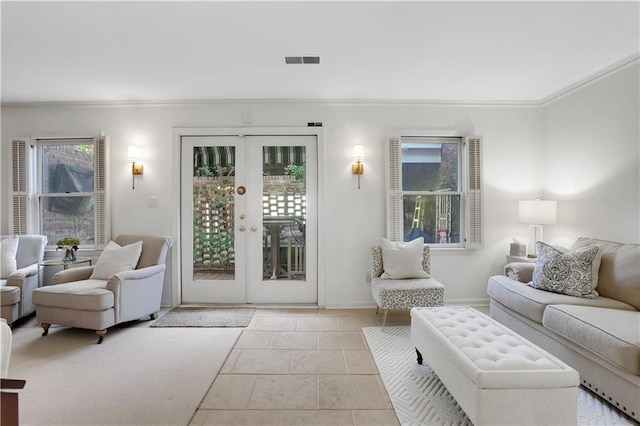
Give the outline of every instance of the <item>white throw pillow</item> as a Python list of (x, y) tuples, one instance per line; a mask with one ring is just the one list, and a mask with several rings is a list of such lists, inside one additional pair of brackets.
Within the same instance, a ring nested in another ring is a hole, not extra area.
[(140, 257), (142, 248), (142, 240), (125, 246), (121, 246), (111, 240), (101, 254), (96, 264), (90, 279), (108, 279), (117, 273), (124, 271), (133, 270), (136, 266)]
[(384, 271), (381, 276), (382, 279), (399, 279), (422, 278), (428, 278), (429, 276), (424, 270), (422, 266), (423, 257), (424, 239), (422, 236), (409, 242), (395, 242), (382, 238), (380, 244), (382, 252), (383, 266)]
[(16, 234), (0, 241), (0, 279), (6, 279), (11, 274), (17, 270), (16, 256), (19, 238)]

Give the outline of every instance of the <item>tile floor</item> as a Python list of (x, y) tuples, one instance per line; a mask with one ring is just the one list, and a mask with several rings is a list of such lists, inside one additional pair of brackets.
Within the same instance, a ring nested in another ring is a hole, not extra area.
[[(250, 324), (243, 332), (191, 421), (190, 425), (399, 425), (398, 421), (362, 332), (362, 327), (379, 326), (383, 316), (370, 309), (258, 308)], [(410, 325), (409, 311), (389, 312), (387, 325)]]

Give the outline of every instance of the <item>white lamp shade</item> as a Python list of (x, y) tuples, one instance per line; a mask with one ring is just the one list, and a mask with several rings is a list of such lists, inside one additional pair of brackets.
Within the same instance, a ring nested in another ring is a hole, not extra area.
[(129, 145), (128, 148), (128, 155), (127, 153), (128, 160), (133, 161), (131, 162), (136, 162), (140, 160), (140, 148), (137, 146), (133, 145)]
[(557, 201), (541, 200), (521, 200), (519, 203), (519, 222), (526, 224), (540, 225), (551, 224), (556, 224), (557, 205)]
[(363, 145), (354, 145), (353, 148), (353, 155), (354, 159), (358, 160), (362, 160), (364, 155)]

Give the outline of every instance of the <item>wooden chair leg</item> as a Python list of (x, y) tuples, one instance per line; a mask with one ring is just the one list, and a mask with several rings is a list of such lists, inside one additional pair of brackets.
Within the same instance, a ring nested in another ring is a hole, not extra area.
[(382, 328), (384, 329), (386, 322), (388, 311), (388, 309), (384, 309), (383, 316), (382, 324)]
[(379, 307), (377, 304), (376, 309), (376, 313), (375, 311), (376, 315), (379, 313)]
[(153, 320), (157, 319), (158, 317), (158, 312), (153, 312), (155, 313), (150, 314), (150, 319)]
[(105, 329), (103, 330), (97, 330), (96, 333), (98, 335), (98, 339), (97, 344), (101, 344), (103, 341), (105, 334), (106, 336), (107, 330)]
[(49, 327), (52, 325), (48, 323), (41, 323), (40, 325), (43, 329), (44, 330), (42, 334), (42, 336), (46, 336), (48, 335)]

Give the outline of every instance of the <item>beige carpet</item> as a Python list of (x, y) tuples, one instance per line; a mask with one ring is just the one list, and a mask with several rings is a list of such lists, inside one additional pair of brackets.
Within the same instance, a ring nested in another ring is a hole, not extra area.
[[(384, 333), (380, 327), (364, 327), (363, 331), (399, 420), (403, 426), (416, 425), (471, 425), (470, 421), (455, 400), (425, 361), (422, 365), (417, 364), (415, 349), (411, 342), (409, 326), (398, 326), (394, 327), (386, 327)], [(592, 393), (579, 386), (577, 406), (578, 425), (638, 425), (635, 421), (617, 410)]]
[(151, 321), (128, 324), (110, 329), (101, 345), (97, 345), (94, 331), (52, 326), (48, 336), (41, 338), (41, 329), (32, 318), (13, 329), (13, 347), (9, 374), (11, 378), (27, 379), (26, 387), (20, 394), (20, 419), (22, 425), (187, 425), (242, 331), (240, 328), (149, 328)]

